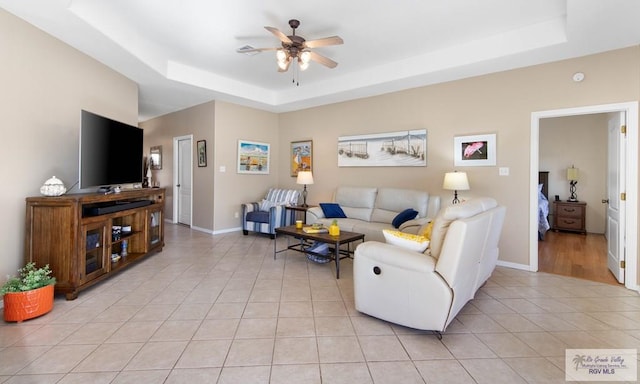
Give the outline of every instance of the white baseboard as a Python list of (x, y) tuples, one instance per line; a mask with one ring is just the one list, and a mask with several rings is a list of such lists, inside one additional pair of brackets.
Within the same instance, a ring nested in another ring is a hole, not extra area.
[(237, 232), (242, 230), (242, 227), (237, 227), (235, 228), (230, 228), (214, 231), (213, 232), (214, 236), (216, 234), (230, 233), (233, 232)]
[(213, 235), (228, 233), (241, 231), (243, 229), (240, 227), (234, 228), (230, 228), (219, 230), (213, 231), (209, 229), (193, 226), (191, 226), (191, 229), (201, 232), (206, 233)]
[(530, 266), (527, 264), (522, 264), (509, 262), (498, 260), (496, 265), (500, 266), (515, 269), (529, 271), (531, 271)]

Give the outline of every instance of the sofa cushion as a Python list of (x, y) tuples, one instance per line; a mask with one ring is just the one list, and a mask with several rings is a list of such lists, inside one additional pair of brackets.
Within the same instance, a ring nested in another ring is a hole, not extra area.
[(371, 218), (371, 221), (391, 223), (398, 213), (409, 207), (418, 211), (418, 217), (422, 218), (427, 216), (429, 205), (429, 194), (424, 191), (395, 188), (379, 188)]
[(385, 239), (386, 243), (395, 245), (400, 247), (418, 252), (423, 252), (427, 248), (429, 244), (429, 240), (423, 236), (411, 234), (404, 233), (400, 231), (394, 230), (385, 229), (383, 232)]
[(413, 219), (417, 216), (418, 212), (415, 210), (411, 208), (407, 208), (395, 216), (392, 222), (393, 227), (398, 228), (405, 222)]
[(247, 213), (246, 217), (246, 221), (262, 223), (269, 223), (269, 219), (270, 213), (267, 211), (252, 211)]
[(319, 204), (322, 210), (325, 217), (328, 218), (347, 218), (346, 214), (344, 212), (338, 203), (321, 203)]
[(347, 217), (366, 221), (370, 221), (372, 211), (374, 207), (377, 193), (377, 188), (369, 187), (338, 187), (335, 193), (333, 201), (340, 204)]

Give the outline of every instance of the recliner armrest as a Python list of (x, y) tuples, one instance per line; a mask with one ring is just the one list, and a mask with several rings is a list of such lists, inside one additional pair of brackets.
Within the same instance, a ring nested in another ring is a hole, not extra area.
[(364, 254), (370, 259), (399, 268), (419, 272), (435, 272), (436, 259), (426, 254), (413, 251), (395, 245), (374, 241), (369, 241), (359, 245), (356, 249), (354, 258), (360, 254)]

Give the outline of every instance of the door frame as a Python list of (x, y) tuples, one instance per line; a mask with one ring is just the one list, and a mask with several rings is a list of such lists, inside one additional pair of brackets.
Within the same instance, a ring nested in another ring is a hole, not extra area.
[[(179, 199), (177, 186), (178, 182), (179, 158), (178, 148), (180, 140), (189, 140), (191, 144), (190, 147), (191, 151), (190, 156), (190, 169), (193, 170), (193, 139), (193, 135), (185, 135), (181, 136), (173, 137), (173, 170), (174, 168), (173, 177), (173, 219), (172, 224), (178, 224), (178, 199)], [(191, 228), (193, 221), (193, 171), (192, 171), (191, 183), (190, 204), (191, 216), (189, 226)]]
[(552, 110), (532, 112), (531, 116), (530, 155), (530, 230), (530, 262), (529, 269), (534, 272), (538, 271), (538, 235), (537, 231), (538, 207), (538, 195), (537, 191), (539, 164), (539, 127), (541, 119), (548, 118), (616, 112), (626, 112), (626, 127), (627, 125), (625, 160), (627, 165), (625, 172), (626, 181), (625, 222), (625, 287), (636, 291), (640, 290), (637, 284), (638, 248), (637, 235), (638, 227), (638, 176), (636, 171), (638, 162), (638, 101)]

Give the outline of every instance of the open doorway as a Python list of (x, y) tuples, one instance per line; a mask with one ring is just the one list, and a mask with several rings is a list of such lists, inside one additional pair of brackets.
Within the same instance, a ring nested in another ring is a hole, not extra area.
[[(620, 152), (624, 162), (631, 165), (624, 172), (625, 188), (621, 193), (626, 192), (626, 200), (621, 201), (622, 214), (620, 222), (620, 237), (623, 242), (620, 246), (620, 252), (625, 264), (626, 276), (624, 283), (627, 288), (637, 290), (637, 224), (638, 220), (637, 209), (637, 178), (636, 166), (638, 159), (638, 102), (614, 104), (536, 112), (532, 113), (531, 117), (530, 192), (530, 270), (538, 272), (538, 244), (537, 221), (538, 202), (537, 191), (539, 164), (540, 124), (541, 119), (602, 113), (623, 113), (626, 117), (626, 140), (627, 150)], [(624, 212), (630, 213), (626, 216)]]
[[(539, 119), (539, 167), (544, 177), (540, 178), (548, 199), (550, 230), (545, 233), (538, 245), (538, 271), (613, 284), (619, 283), (608, 269), (606, 232), (607, 220), (607, 173), (608, 155), (607, 146), (609, 113), (595, 113)], [(569, 183), (568, 174), (577, 179), (575, 183)], [(618, 159), (618, 154), (614, 149), (612, 154), (613, 158)]]

